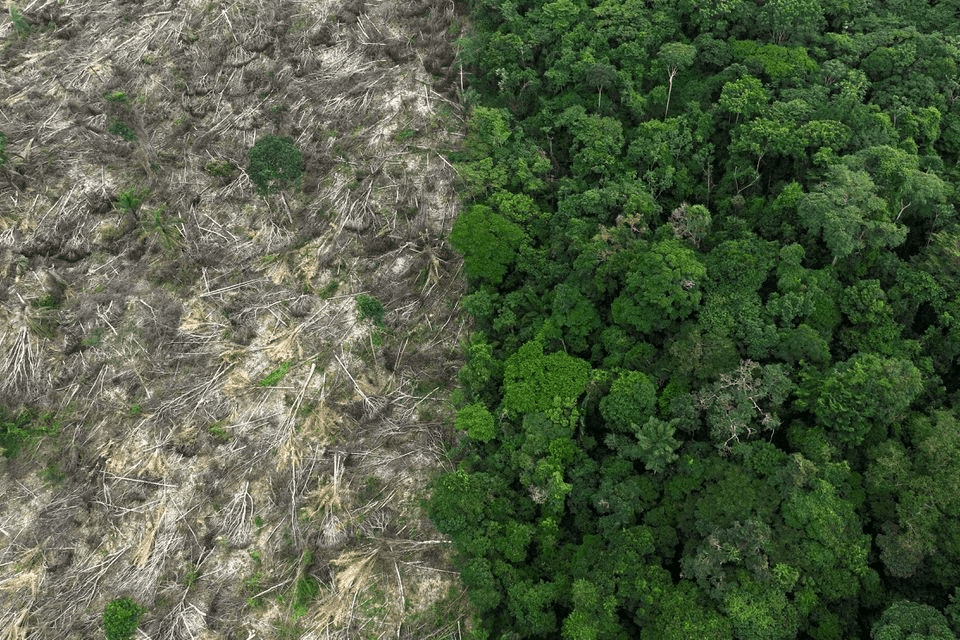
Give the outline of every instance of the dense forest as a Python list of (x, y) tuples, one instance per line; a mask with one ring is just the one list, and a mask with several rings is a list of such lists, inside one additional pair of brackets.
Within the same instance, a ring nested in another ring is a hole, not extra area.
[(465, 205), (449, 239), (464, 256), (470, 291), (463, 304), (474, 320), (455, 424), (463, 436), (451, 455), (457, 468), (433, 482), (429, 511), (438, 528), (451, 537), (476, 616), (475, 638), (656, 639), (941, 639), (960, 633), (960, 308), (960, 224), (955, 207), (960, 147), (960, 5), (956, 1), (802, 0), (471, 0), (469, 25), (459, 42), (464, 98), (471, 110), (467, 142), (455, 159)]

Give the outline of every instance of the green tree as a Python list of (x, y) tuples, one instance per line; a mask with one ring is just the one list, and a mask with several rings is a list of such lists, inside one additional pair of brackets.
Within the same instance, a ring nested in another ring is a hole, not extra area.
[(538, 339), (526, 343), (506, 360), (504, 371), (503, 409), (518, 415), (545, 411), (553, 406), (556, 397), (562, 400), (576, 399), (583, 393), (590, 378), (591, 366), (585, 361), (560, 352), (545, 354), (542, 341)]
[(631, 423), (629, 430), (633, 436), (632, 440), (620, 434), (610, 433), (605, 440), (606, 444), (617, 451), (621, 457), (631, 460), (640, 460), (644, 465), (646, 469), (654, 473), (663, 473), (667, 466), (678, 459), (676, 451), (682, 443), (674, 437), (679, 420), (664, 421), (652, 416), (641, 424)]
[(921, 572), (925, 581), (933, 582), (943, 590), (960, 576), (960, 526), (955, 515), (960, 511), (960, 468), (955, 462), (960, 453), (960, 426), (951, 411), (937, 411), (930, 417), (917, 415), (907, 424), (902, 442), (898, 439), (887, 440), (870, 451), (871, 462), (866, 472), (866, 485), (871, 499), (873, 514), (882, 531), (876, 538), (882, 561), (888, 574), (901, 578), (914, 577), (926, 563), (929, 569)]
[(692, 45), (679, 42), (673, 42), (662, 45), (656, 57), (666, 67), (669, 87), (665, 106), (664, 119), (668, 116), (674, 80), (680, 70), (684, 69), (692, 64), (696, 56), (697, 52), (696, 48)]
[(587, 113), (583, 106), (578, 105), (567, 109), (559, 116), (557, 123), (568, 127), (572, 136), (571, 152), (572, 156), (571, 166), (573, 178), (588, 179), (613, 179), (621, 174), (621, 155), (625, 139), (621, 122), (615, 118)]
[(493, 416), (483, 404), (474, 403), (460, 409), (457, 413), (455, 421), (455, 427), (464, 432), (471, 438), (483, 442), (487, 442), (496, 436), (496, 425)]
[(890, 605), (871, 629), (871, 640), (955, 640), (957, 636), (953, 634), (944, 615), (934, 607), (905, 600), (901, 600)]
[(772, 0), (764, 4), (763, 11), (764, 18), (772, 40), (778, 44), (791, 41), (803, 44), (819, 39), (820, 34), (825, 23), (822, 6), (820, 0)]
[(750, 75), (746, 75), (736, 80), (725, 83), (721, 91), (719, 102), (719, 107), (722, 111), (736, 115), (735, 122), (739, 122), (741, 118), (748, 120), (766, 109), (770, 98), (769, 93), (763, 86), (760, 80)]
[(619, 325), (632, 328), (642, 334), (669, 328), (693, 313), (700, 303), (702, 295), (700, 288), (706, 276), (706, 270), (692, 250), (684, 246), (675, 238), (652, 243), (648, 251), (638, 255), (635, 263), (627, 276), (625, 286), (612, 304), (611, 313), (612, 320)]
[(711, 227), (712, 217), (708, 209), (702, 205), (690, 205), (683, 203), (672, 212), (669, 221), (676, 237), (690, 240), (695, 248), (699, 248), (700, 244), (707, 235)]
[(871, 353), (859, 353), (848, 359), (833, 366), (815, 391), (806, 390), (802, 395), (801, 406), (810, 406), (819, 424), (835, 435), (839, 442), (853, 446), (859, 445), (873, 428), (884, 435), (887, 427), (899, 419), (924, 388), (920, 371), (911, 361), (895, 358), (883, 358)]
[(636, 371), (626, 371), (616, 378), (611, 387), (610, 391), (600, 402), (600, 410), (608, 429), (618, 432), (628, 432), (633, 424), (644, 424), (649, 418), (653, 416), (656, 405), (656, 388), (651, 380), (643, 373)]
[(518, 251), (525, 240), (525, 234), (520, 227), (483, 205), (473, 205), (459, 215), (450, 234), (450, 243), (464, 255), (464, 269), (468, 277), (480, 284), (500, 285), (517, 258)]
[(762, 365), (745, 359), (735, 370), (722, 374), (718, 381), (702, 389), (698, 394), (699, 407), (705, 414), (712, 438), (721, 451), (729, 452), (736, 443), (768, 431), (772, 433), (780, 426), (778, 410), (795, 387), (787, 374), (787, 369), (781, 364)]
[(546, 338), (557, 336), (568, 351), (575, 353), (589, 353), (592, 335), (602, 327), (602, 320), (593, 302), (583, 294), (580, 288), (568, 283), (561, 283), (554, 289), (549, 324), (544, 328)]
[(815, 237), (822, 237), (834, 262), (866, 248), (891, 248), (899, 246), (906, 238), (907, 229), (892, 220), (885, 201), (876, 195), (877, 187), (865, 171), (853, 171), (845, 166), (833, 165), (828, 170), (827, 179), (812, 192), (801, 198), (797, 209), (801, 223)]

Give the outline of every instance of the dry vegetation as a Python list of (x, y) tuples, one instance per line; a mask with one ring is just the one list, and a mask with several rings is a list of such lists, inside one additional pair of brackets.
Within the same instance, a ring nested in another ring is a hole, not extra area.
[[(441, 154), (456, 144), (461, 129), (451, 43), (456, 22), (452, 3), (439, 0), (372, 2), (357, 0), (158, 0), (97, 2), (27, 0), (0, 21), (0, 129), (6, 134), (8, 162), (0, 170), (0, 405), (48, 412), (49, 436), (29, 441), (0, 475), (0, 638), (102, 638), (100, 615), (110, 600), (129, 595), (148, 610), (140, 622), (141, 638), (457, 638), (466, 604), (438, 536), (419, 507), (426, 481), (444, 460), (449, 421), (445, 399), (453, 385), (464, 327), (458, 312), (459, 264), (443, 242), (456, 210), (452, 169)], [(264, 135), (290, 136), (305, 157), (302, 184), (274, 195), (258, 197), (245, 170), (248, 150)]]

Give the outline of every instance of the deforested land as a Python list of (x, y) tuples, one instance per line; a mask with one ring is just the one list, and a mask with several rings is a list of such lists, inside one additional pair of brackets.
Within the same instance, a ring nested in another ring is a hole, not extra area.
[(428, 521), (421, 503), (428, 480), (445, 464), (451, 437), (449, 401), (467, 332), (459, 308), (462, 263), (444, 242), (458, 209), (447, 151), (458, 146), (464, 127), (453, 64), (458, 20), (451, 2), (271, 1), (53, 2), (11, 4), (0, 22), (0, 462), (0, 637), (13, 639), (122, 637), (181, 638), (422, 638), (455, 636), (465, 621), (466, 599), (449, 563), (448, 545)]

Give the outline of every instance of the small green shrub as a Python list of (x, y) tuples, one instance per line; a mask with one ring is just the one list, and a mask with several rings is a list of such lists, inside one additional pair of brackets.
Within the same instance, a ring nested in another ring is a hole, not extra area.
[(149, 195), (149, 190), (144, 188), (131, 187), (126, 190), (120, 192), (117, 197), (117, 207), (122, 210), (135, 212)]
[(303, 161), (302, 154), (290, 137), (274, 136), (264, 136), (248, 152), (248, 165), (246, 171), (254, 183), (258, 194), (263, 195), (275, 192), (292, 185), (303, 174)]
[(123, 91), (117, 90), (104, 95), (104, 99), (109, 102), (118, 105), (122, 106), (126, 105), (129, 101), (127, 94)]
[(194, 585), (202, 575), (200, 568), (196, 567), (189, 571), (184, 577), (184, 586), (188, 588), (188, 589)]
[(246, 603), (248, 607), (255, 608), (265, 603), (261, 595), (259, 595), (262, 590), (262, 584), (264, 577), (263, 572), (258, 571), (253, 574), (242, 581), (243, 592), (249, 596)]
[(107, 640), (129, 640), (135, 634), (140, 618), (145, 611), (130, 598), (124, 597), (112, 601), (104, 608), (103, 619), (104, 630)]
[(304, 575), (299, 578), (297, 582), (294, 595), (293, 610), (293, 618), (296, 620), (306, 614), (309, 604), (316, 598), (320, 591), (319, 584), (312, 576)]
[(0, 132), (0, 167), (4, 166), (7, 160), (6, 149), (7, 134)]
[(31, 301), (31, 307), (38, 309), (54, 309), (59, 308), (63, 300), (56, 295), (48, 293), (40, 298)]
[(56, 463), (51, 462), (40, 472), (40, 476), (45, 485), (52, 487), (60, 485), (66, 479), (66, 474), (60, 469)]
[(358, 317), (361, 321), (369, 319), (376, 325), (382, 326), (385, 313), (385, 309), (380, 301), (373, 297), (361, 294), (357, 296), (356, 300), (358, 311)]
[(150, 211), (148, 215), (144, 216), (142, 222), (142, 235), (147, 236), (151, 235), (155, 236), (162, 246), (166, 249), (172, 249), (180, 245), (181, 241), (181, 232), (177, 226), (184, 221), (179, 218), (174, 218), (168, 217), (165, 213), (165, 207), (162, 205)]
[(114, 118), (109, 126), (108, 131), (113, 134), (119, 136), (125, 140), (131, 142), (137, 140), (137, 135), (135, 130), (118, 118)]

